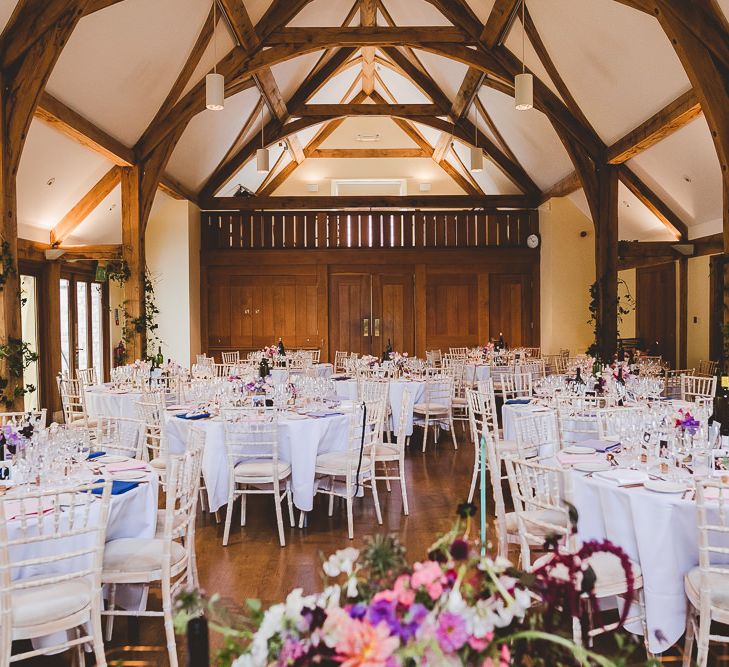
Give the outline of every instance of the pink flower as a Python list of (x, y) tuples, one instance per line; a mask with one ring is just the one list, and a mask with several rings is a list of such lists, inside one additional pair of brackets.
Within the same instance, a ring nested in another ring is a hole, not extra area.
[(432, 600), (437, 600), (441, 596), (443, 592), (443, 588), (440, 582), (436, 582), (427, 586), (426, 590), (428, 594)]
[(346, 633), (336, 645), (335, 649), (343, 667), (385, 667), (392, 655), (399, 645), (399, 638), (391, 635), (386, 623), (382, 622), (375, 627), (366, 622), (354, 621), (348, 625)]
[(502, 644), (501, 651), (500, 662), (500, 666), (504, 667), (508, 667), (510, 663), (511, 658), (510, 651), (507, 644)]
[(415, 563), (414, 567), (414, 571), (411, 577), (411, 587), (415, 589), (438, 582), (442, 579), (442, 571), (440, 565), (434, 561), (427, 561), (424, 563)]
[(487, 648), (490, 643), (492, 636), (487, 635), (486, 637), (480, 638), (473, 636), (469, 637), (468, 644), (474, 651), (481, 652)]
[(393, 589), (398, 603), (408, 607), (412, 605), (415, 599), (415, 593), (409, 586), (409, 575), (400, 575), (396, 580)]

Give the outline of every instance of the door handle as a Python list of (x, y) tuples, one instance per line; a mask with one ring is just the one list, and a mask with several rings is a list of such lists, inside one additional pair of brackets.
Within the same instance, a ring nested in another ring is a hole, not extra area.
[(374, 336), (379, 338), (380, 334), (380, 320), (381, 319), (378, 318), (374, 319)]
[(361, 334), (365, 337), (369, 337), (369, 320), (368, 318), (364, 318), (362, 322), (363, 329), (363, 333)]

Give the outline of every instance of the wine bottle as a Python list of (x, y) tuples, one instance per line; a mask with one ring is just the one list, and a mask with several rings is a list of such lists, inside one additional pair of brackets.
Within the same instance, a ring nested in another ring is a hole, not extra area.
[(261, 359), (259, 366), (259, 376), (262, 378), (266, 378), (270, 374), (270, 370), (268, 360), (264, 355)]
[(504, 337), (502, 332), (500, 332), (499, 335), (499, 350), (503, 350), (502, 351), (506, 349), (506, 345)]
[(162, 345), (158, 346), (158, 352), (156, 358), (156, 363), (159, 368), (161, 368), (164, 363), (164, 356), (161, 350), (161, 346)]
[(578, 366), (576, 369), (575, 383), (578, 385), (586, 385), (585, 381), (582, 377), (581, 372), (581, 368)]
[(710, 421), (719, 423), (721, 436), (729, 436), (729, 375), (722, 374), (720, 370), (717, 370), (717, 378), (715, 395), (713, 403), (713, 412)]
[(391, 359), (391, 355), (393, 351), (391, 341), (388, 337), (387, 345), (385, 351), (383, 352), (382, 359), (383, 362), (388, 361)]
[(280, 336), (278, 343), (278, 354), (281, 356), (285, 356), (285, 350), (283, 342), (281, 337)]
[(618, 374), (616, 380), (617, 384), (625, 385), (625, 380), (623, 376), (623, 367), (621, 363), (618, 368)]

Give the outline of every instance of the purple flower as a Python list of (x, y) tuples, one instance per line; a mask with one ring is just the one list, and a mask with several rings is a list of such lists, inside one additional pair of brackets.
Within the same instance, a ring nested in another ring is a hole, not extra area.
[(450, 547), (450, 553), (452, 557), (456, 560), (467, 560), (469, 553), (469, 545), (465, 540), (461, 539), (457, 539), (453, 541)]
[(415, 635), (418, 629), (428, 614), (427, 608), (423, 605), (419, 603), (414, 603), (409, 609), (401, 621), (400, 628), (398, 633), (402, 642), (404, 643), (412, 639)]
[(367, 606), (363, 603), (358, 603), (349, 608), (349, 613), (350, 617), (354, 619), (359, 620), (363, 619), (367, 613)]
[(445, 612), (440, 615), (436, 631), (436, 635), (440, 648), (447, 654), (456, 652), (465, 644), (468, 638), (465, 622), (460, 616), (451, 612)]
[(298, 659), (305, 655), (307, 650), (303, 643), (290, 637), (288, 637), (281, 648), (278, 658), (278, 665), (283, 666), (293, 664)]
[(391, 630), (391, 633), (395, 632), (400, 628), (395, 613), (395, 605), (394, 601), (389, 601), (384, 599), (380, 599), (370, 605), (368, 612), (368, 616), (369, 620), (373, 626), (377, 626), (381, 622), (385, 622)]

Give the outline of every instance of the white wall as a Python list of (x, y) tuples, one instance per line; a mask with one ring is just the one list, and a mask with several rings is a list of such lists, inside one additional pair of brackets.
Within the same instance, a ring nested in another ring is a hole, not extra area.
[[(687, 362), (688, 368), (698, 368), (699, 360), (709, 360), (709, 324), (710, 302), (710, 280), (709, 276), (710, 258), (709, 255), (688, 259), (688, 314), (687, 337)], [(694, 317), (699, 321), (694, 323)]]
[[(191, 203), (165, 197), (153, 209), (146, 231), (145, 240), (146, 262), (154, 283), (156, 304), (160, 312), (156, 319), (159, 324), (157, 335), (162, 341), (162, 352), (164, 356), (188, 366), (200, 351), (199, 210)], [(149, 353), (157, 353), (155, 347)]]
[[(543, 354), (557, 353), (562, 348), (569, 348), (571, 354), (583, 354), (593, 340), (593, 330), (588, 321), (589, 288), (595, 279), (594, 227), (592, 222), (567, 198), (554, 198), (540, 208), (541, 259), (540, 295), (541, 303), (541, 343)], [(588, 232), (583, 238), (580, 232)]]

